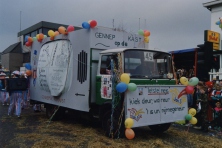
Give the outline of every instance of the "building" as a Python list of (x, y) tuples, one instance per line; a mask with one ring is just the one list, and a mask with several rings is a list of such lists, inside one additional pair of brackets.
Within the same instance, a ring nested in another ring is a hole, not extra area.
[[(42, 33), (48, 36), (48, 31), (50, 30), (57, 31), (60, 26), (64, 26), (66, 29), (68, 26), (69, 25), (53, 23), (49, 22), (42, 21), (30, 27), (19, 32), (18, 32), (17, 36), (18, 38), (18, 42), (11, 45), (7, 48), (1, 53), (1, 64), (3, 68), (8, 69), (12, 71), (16, 70), (20, 70), (20, 67), (23, 67), (24, 64), (30, 62), (30, 56), (31, 48), (26, 46), (25, 43), (25, 38), (26, 36), (35, 37), (37, 34)], [(76, 27), (75, 25), (75, 30), (82, 29), (82, 27)]]

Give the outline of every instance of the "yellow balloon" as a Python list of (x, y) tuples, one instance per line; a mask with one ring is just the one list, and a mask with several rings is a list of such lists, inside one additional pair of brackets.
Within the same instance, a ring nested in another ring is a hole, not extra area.
[(149, 42), (149, 37), (144, 37), (144, 42), (147, 43)]
[(48, 34), (50, 37), (54, 37), (55, 36), (55, 32), (53, 30), (49, 30), (48, 33)]
[(121, 82), (123, 82), (127, 84), (129, 84), (130, 80), (130, 78), (129, 74), (125, 73), (123, 73), (120, 78), (121, 80)]
[(197, 119), (194, 117), (192, 117), (190, 121), (190, 123), (194, 125), (195, 124), (197, 123)]
[(190, 108), (188, 112), (190, 115), (195, 116), (196, 114), (196, 109), (192, 108)]
[(37, 41), (39, 38), (39, 34), (36, 35)]
[(188, 79), (185, 77), (181, 77), (180, 80), (181, 84), (182, 84), (186, 86), (188, 85)]
[(135, 121), (131, 118), (127, 118), (125, 121), (125, 128), (131, 128), (133, 126), (134, 122)]

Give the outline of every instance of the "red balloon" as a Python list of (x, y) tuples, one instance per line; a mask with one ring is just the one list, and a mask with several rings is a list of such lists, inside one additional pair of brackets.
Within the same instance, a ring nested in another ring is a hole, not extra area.
[(67, 32), (71, 32), (74, 31), (74, 26), (69, 25), (67, 28)]
[(42, 39), (38, 39), (38, 42), (42, 42)]
[(30, 45), (31, 47), (32, 43), (28, 41), (28, 42), (25, 43), (25, 45), (29, 47)]
[(95, 20), (91, 20), (90, 23), (90, 27), (93, 28), (97, 25), (97, 22)]
[(187, 85), (185, 89), (187, 94), (192, 94), (194, 90), (194, 87), (189, 85), (188, 86)]

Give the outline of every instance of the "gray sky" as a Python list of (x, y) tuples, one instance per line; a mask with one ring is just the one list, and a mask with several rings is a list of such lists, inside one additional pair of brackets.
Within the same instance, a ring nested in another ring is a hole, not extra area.
[(9, 46), (17, 42), (17, 34), (20, 30), (20, 10), (21, 12), (21, 30), (25, 29), (41, 21), (45, 21), (76, 26), (81, 26), (82, 22), (94, 19), (98, 22), (98, 26), (113, 27), (112, 22), (114, 18), (114, 27), (122, 26), (126, 31), (130, 32), (137, 33), (139, 29), (145, 29), (151, 31), (149, 47), (152, 49), (156, 48), (162, 50), (168, 51), (192, 48), (204, 43), (204, 30), (210, 30), (210, 18), (211, 12), (204, 7), (203, 8), (203, 3), (208, 2), (213, 0), (0, 0), (0, 52), (4, 50)]

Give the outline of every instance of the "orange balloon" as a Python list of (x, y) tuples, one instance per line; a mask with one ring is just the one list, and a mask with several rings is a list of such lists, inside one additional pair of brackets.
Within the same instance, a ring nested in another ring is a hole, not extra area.
[(134, 138), (135, 137), (135, 133), (134, 132), (131, 128), (127, 128), (125, 131), (125, 134), (126, 138), (130, 140)]
[(54, 37), (50, 37), (50, 40), (54, 40)]
[(150, 36), (150, 32), (147, 30), (144, 31), (144, 36), (146, 37)]
[(30, 70), (26, 70), (26, 72), (27, 76), (31, 76), (32, 75), (32, 71)]
[(42, 40), (44, 39), (44, 36), (41, 32), (39, 35), (39, 39)]
[(33, 38), (32, 37), (28, 37), (28, 42), (33, 42)]
[(58, 28), (59, 33), (63, 34), (67, 34), (66, 29), (65, 27), (61, 26)]
[(57, 31), (53, 32), (55, 33), (54, 37), (55, 36), (59, 35), (59, 32)]

